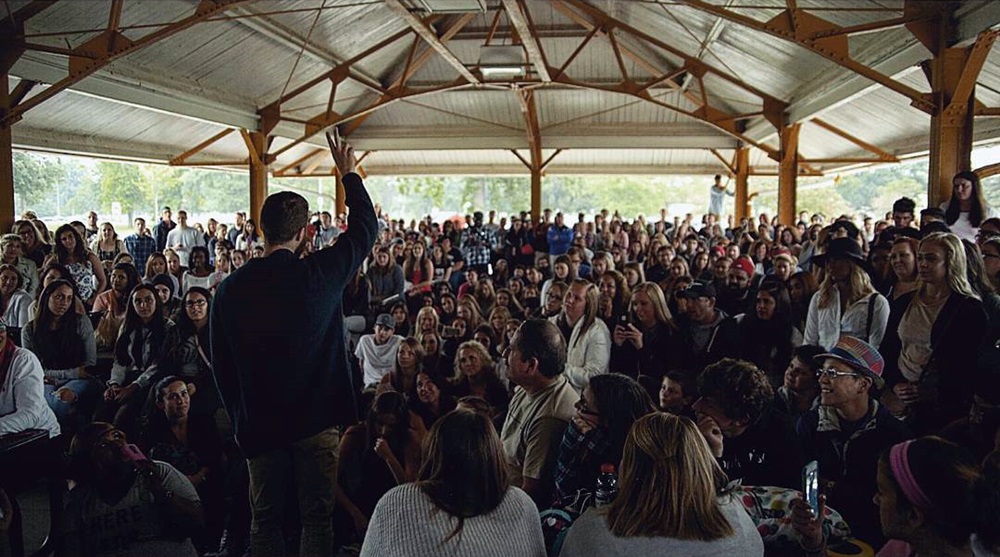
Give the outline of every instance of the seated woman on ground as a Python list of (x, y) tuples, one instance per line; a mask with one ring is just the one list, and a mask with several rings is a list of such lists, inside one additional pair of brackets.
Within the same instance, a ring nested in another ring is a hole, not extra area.
[(609, 506), (587, 511), (576, 520), (567, 535), (560, 554), (564, 557), (606, 554), (628, 555), (632, 557), (671, 555), (699, 556), (720, 555), (763, 556), (764, 548), (760, 535), (739, 501), (721, 492), (727, 481), (697, 427), (690, 419), (663, 413), (653, 413), (638, 419), (627, 436), (622, 457), (617, 496)]
[(378, 394), (390, 390), (403, 394), (409, 400), (413, 400), (416, 390), (417, 375), (422, 371), (424, 352), (420, 343), (415, 337), (406, 337), (399, 344), (397, 349), (394, 370), (382, 377), (376, 390)]
[(555, 480), (556, 492), (559, 497), (573, 496), (580, 488), (592, 490), (603, 465), (609, 463), (617, 466), (620, 461), (627, 434), (635, 420), (656, 410), (645, 389), (635, 380), (621, 374), (603, 374), (591, 378), (576, 406), (577, 412), (566, 429), (559, 450)]
[(191, 414), (192, 400), (204, 392), (177, 375), (170, 375), (158, 381), (153, 390), (156, 408), (143, 428), (141, 446), (152, 459), (168, 463), (187, 477), (198, 493), (206, 510), (207, 530), (196, 537), (196, 545), (203, 547), (216, 547), (224, 516), (223, 499), (225, 484), (224, 459), (221, 436), (215, 422), (209, 415)]
[[(456, 410), (443, 417), (432, 429), (426, 444), (427, 454), (415, 483), (395, 487), (386, 494), (375, 508), (361, 552), (361, 556), (418, 556), (443, 554), (482, 557), (514, 555), (528, 557), (543, 557), (545, 553), (543, 536), (533, 501), (520, 489), (509, 485), (503, 448), (496, 431), (487, 417), (470, 411)], [(412, 528), (415, 521), (420, 528)]]
[(75, 312), (73, 308), (76, 296), (71, 284), (64, 280), (55, 280), (43, 289), (39, 304), (40, 310), (36, 318), (25, 326), (21, 334), (22, 347), (33, 352), (41, 363), (44, 375), (46, 401), (65, 429), (74, 429), (76, 418), (86, 416), (88, 420), (97, 403), (101, 385), (89, 375), (87, 368), (96, 365), (96, 343), (90, 319)]
[(207, 290), (201, 287), (191, 287), (181, 300), (181, 308), (175, 326), (167, 333), (164, 343), (161, 373), (178, 376), (196, 387), (198, 395), (191, 403), (191, 414), (212, 416), (223, 408), (212, 374), (212, 368), (208, 321), (211, 310), (212, 296)]
[(66, 224), (59, 227), (56, 231), (56, 244), (54, 250), (46, 259), (46, 263), (55, 262), (65, 265), (76, 281), (78, 294), (88, 308), (92, 306), (96, 295), (104, 290), (107, 282), (103, 265), (96, 255), (87, 249), (82, 238), (73, 226)]
[(10, 264), (0, 264), (0, 313), (8, 327), (21, 328), (27, 324), (31, 316), (31, 309), (32, 301), (31, 297), (23, 288), (24, 280), (18, 268)]
[(486, 348), (476, 341), (466, 341), (460, 345), (454, 361), (453, 394), (458, 398), (471, 395), (481, 397), (491, 405), (494, 411), (493, 419), (494, 425), (498, 424), (502, 426), (509, 404), (508, 391), (495, 372), (494, 365)]
[(394, 486), (414, 481), (420, 465), (422, 437), (410, 427), (410, 413), (403, 394), (391, 391), (377, 395), (368, 411), (365, 422), (348, 428), (341, 442), (337, 484), (335, 488), (338, 512), (347, 514), (341, 519), (349, 519), (356, 534), (362, 535), (379, 499)]
[(159, 299), (150, 285), (139, 285), (132, 292), (128, 311), (115, 347), (111, 375), (104, 393), (104, 407), (100, 415), (112, 419), (119, 429), (136, 431), (136, 422), (144, 405), (151, 382), (160, 370), (162, 352), (167, 334), (175, 323), (163, 317)]
[(435, 371), (423, 370), (416, 375), (416, 397), (409, 400), (410, 410), (422, 419), (425, 430), (429, 430), (436, 421), (442, 416), (455, 408), (456, 400), (451, 394), (451, 385), (445, 377)]

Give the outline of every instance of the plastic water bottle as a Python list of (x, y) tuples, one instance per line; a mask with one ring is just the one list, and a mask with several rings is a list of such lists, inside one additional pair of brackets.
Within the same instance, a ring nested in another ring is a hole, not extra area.
[(600, 470), (600, 474), (597, 479), (595, 487), (595, 501), (597, 508), (611, 503), (617, 495), (618, 491), (617, 482), (618, 484), (618, 477), (614, 464), (606, 463), (601, 465)]

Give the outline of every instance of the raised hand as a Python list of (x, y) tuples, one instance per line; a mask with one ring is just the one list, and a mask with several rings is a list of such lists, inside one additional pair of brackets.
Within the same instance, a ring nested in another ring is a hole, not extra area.
[(353, 147), (341, 138), (338, 130), (335, 126), (332, 133), (326, 132), (326, 136), (334, 162), (339, 171), (342, 176), (355, 171), (356, 163), (357, 165)]

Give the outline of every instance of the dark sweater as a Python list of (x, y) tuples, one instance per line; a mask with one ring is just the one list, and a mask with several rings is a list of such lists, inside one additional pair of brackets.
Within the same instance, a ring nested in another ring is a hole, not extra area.
[(349, 227), (334, 246), (301, 260), (289, 250), (279, 250), (267, 257), (251, 260), (221, 283), (214, 300), (210, 322), (215, 379), (245, 456), (251, 458), (316, 434), (332, 426), (356, 423), (357, 417), (353, 383), (346, 353), (342, 308), (342, 292), (371, 249), (377, 232), (377, 222), (371, 200), (358, 174), (348, 173), (343, 180), (350, 214)]

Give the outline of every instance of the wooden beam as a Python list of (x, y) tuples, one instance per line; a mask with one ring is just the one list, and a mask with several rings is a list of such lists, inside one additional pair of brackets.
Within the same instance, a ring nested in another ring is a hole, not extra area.
[(389, 9), (401, 18), (451, 66), (464, 78), (470, 83), (478, 84), (482, 82), (462, 63), (427, 25), (413, 14), (398, 0), (383, 0)]
[(786, 9), (768, 21), (764, 22), (703, 0), (676, 0), (680, 3), (706, 13), (712, 14), (799, 45), (839, 65), (849, 69), (889, 89), (910, 99), (912, 106), (930, 114), (937, 108), (927, 95), (895, 79), (854, 60), (851, 56), (847, 35), (825, 36), (821, 38), (813, 37), (818, 32), (841, 29), (840, 26), (824, 20), (804, 10), (796, 10), (792, 12)]
[(897, 160), (886, 160), (882, 158), (845, 157), (832, 157), (828, 158), (800, 158), (798, 162), (800, 163), (815, 164), (870, 164), (887, 163), (900, 162)]
[[(387, 92), (383, 94), (370, 106), (375, 107), (380, 106), (393, 98), (389, 92), (395, 92), (404, 89), (406, 81), (410, 76), (424, 66), (432, 57), (434, 52), (433, 48), (428, 47), (425, 51), (415, 57), (408, 69), (404, 68), (404, 73), (390, 85)], [(441, 40), (445, 42), (450, 40), (474, 18), (475, 14), (470, 14), (461, 15), (441, 36)], [(369, 112), (355, 118), (345, 125), (341, 132), (346, 138), (356, 131), (373, 112)]]
[[(0, 127), (8, 127), (22, 118), (25, 112), (39, 105), (118, 59), (150, 45), (170, 37), (192, 26), (221, 13), (236, 5), (252, 0), (202, 0), (192, 15), (158, 29), (138, 39), (131, 41), (118, 33), (115, 42), (117, 48), (106, 52), (100, 52), (100, 56), (95, 59), (78, 58), (70, 60), (70, 71), (67, 77), (49, 86), (43, 91), (12, 108), (0, 121)], [(95, 42), (106, 38), (103, 34), (77, 47), (81, 52), (92, 51), (99, 46)], [(108, 43), (101, 41), (101, 48)]]
[(267, 148), (267, 136), (263, 133), (255, 131), (248, 133), (249, 141), (248, 145), (250, 204), (250, 212), (259, 228), (261, 210), (268, 191), (268, 175), (267, 166), (262, 162)]
[(218, 133), (194, 147), (175, 157), (169, 161), (169, 165), (182, 165), (187, 159), (203, 150), (234, 131), (231, 127)]
[(273, 173), (275, 177), (282, 177), (285, 173), (306, 161), (314, 157), (326, 152), (327, 149), (317, 148), (287, 165), (278, 169)]
[(542, 144), (536, 103), (533, 90), (521, 91), (515, 90), (521, 105), (526, 124), (526, 132), (528, 137), (530, 157), (531, 187), (531, 208), (533, 220), (537, 220), (541, 213), (541, 177), (543, 165), (542, 152)]
[(899, 158), (878, 147), (864, 141), (857, 137), (818, 118), (815, 118), (810, 121), (816, 125), (841, 137), (860, 147), (865, 150), (874, 154), (883, 162), (899, 162)]
[(552, 80), (546, 59), (538, 41), (536, 31), (526, 18), (527, 12), (527, 7), (522, 0), (503, 0), (503, 6), (512, 25), (516, 30), (527, 53), (529, 60), (532, 64), (536, 73), (543, 82), (551, 82)]
[(799, 160), (798, 153), (798, 143), (801, 124), (795, 123), (781, 130), (780, 137), (780, 155), (778, 203), (778, 212), (779, 222), (792, 227), (795, 223), (797, 201), (796, 196), (797, 178), (799, 173), (798, 164)]
[(526, 159), (515, 149), (510, 149), (509, 152), (511, 152), (526, 168), (531, 169), (531, 163)]
[(975, 169), (974, 171), (981, 180), (1000, 174), (1000, 162), (985, 166)]
[(38, 83), (30, 80), (21, 80), (15, 87), (13, 91), (11, 92), (9, 101), (12, 106), (17, 104), (23, 100)]
[[(12, 131), (10, 126), (0, 127), (0, 231), (10, 231), (15, 219), (13, 162), (12, 157)], [(4, 114), (12, 105), (9, 92), (9, 76), (5, 73), (0, 73), (0, 115)]]
[(951, 95), (946, 111), (961, 112), (966, 109), (980, 73), (995, 42), (1000, 34), (1000, 29), (982, 32), (967, 53), (964, 67)]
[(996, 117), (1000, 116), (1000, 107), (977, 107), (975, 110), (975, 116)]
[[(736, 174), (738, 168), (731, 164), (715, 149), (708, 149), (725, 167), (731, 174)], [(740, 151), (738, 149), (737, 153)]]
[(242, 160), (212, 161), (197, 161), (191, 162), (171, 163), (170, 166), (189, 167), (213, 167), (232, 166), (243, 167), (250, 163), (249, 159), (244, 159)]
[[(22, 24), (31, 18), (57, 3), (58, 0), (33, 0), (12, 14), (13, 23), (16, 25)], [(1, 22), (11, 18), (4, 18)]]
[(250, 155), (250, 165), (263, 165), (263, 153), (257, 150), (253, 139), (252, 139), (249, 131), (245, 129), (241, 129), (240, 132)]
[(563, 149), (556, 149), (550, 156), (543, 161), (541, 165), (541, 170), (544, 171), (548, 166), (557, 156), (563, 152)]

